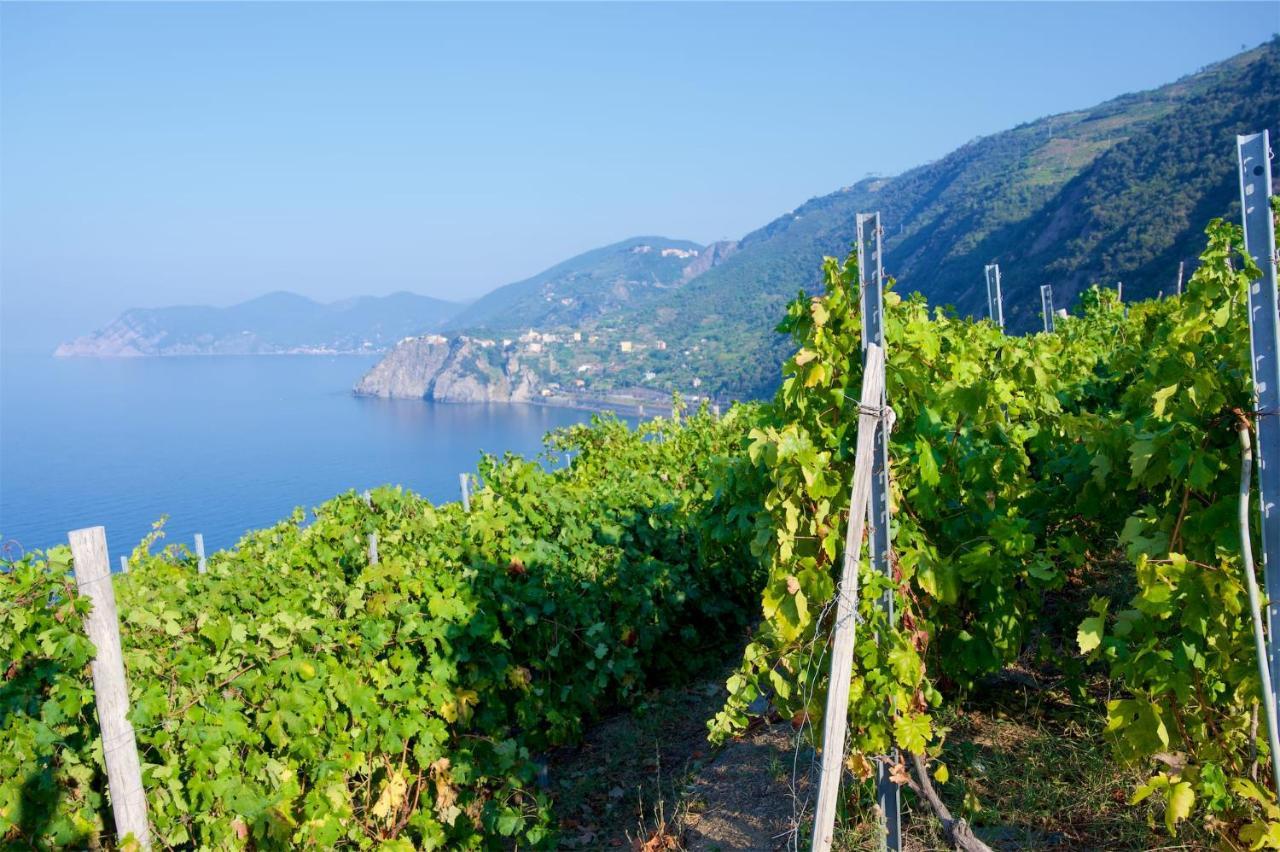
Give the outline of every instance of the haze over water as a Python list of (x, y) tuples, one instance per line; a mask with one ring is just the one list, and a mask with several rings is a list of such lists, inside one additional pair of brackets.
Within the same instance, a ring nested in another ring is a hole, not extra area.
[(376, 360), (368, 357), (209, 357), (95, 360), (5, 355), (0, 366), (5, 401), (0, 411), (0, 539), (30, 549), (65, 543), (69, 529), (105, 525), (113, 564), (136, 544), (159, 516), (169, 514), (166, 541), (191, 543), (193, 533), (202, 532), (208, 549), (229, 547), (245, 532), (286, 518), (295, 506), (311, 507), (345, 490), (399, 483), (437, 502), (458, 500), (458, 473), (475, 470), (481, 451), (537, 454), (546, 431), (591, 417), (589, 412), (524, 405), (444, 405), (422, 401), (355, 398), (349, 388)]

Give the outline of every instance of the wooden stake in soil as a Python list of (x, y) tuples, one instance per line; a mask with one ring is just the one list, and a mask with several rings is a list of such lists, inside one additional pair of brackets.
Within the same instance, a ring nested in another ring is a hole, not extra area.
[(368, 561), (370, 565), (377, 565), (379, 561), (377, 538), (376, 532), (370, 532), (367, 537), (368, 547)]
[(113, 816), (120, 841), (130, 834), (146, 849), (150, 848), (147, 808), (133, 728), (128, 719), (128, 690), (122, 654), (118, 619), (104, 527), (99, 526), (70, 532), (68, 538), (73, 557), (73, 567), (79, 593), (91, 600), (92, 606), (84, 621), (86, 635), (95, 647), (95, 656), (91, 668)]
[(837, 611), (832, 640), (832, 662), (824, 720), (820, 782), (811, 849), (815, 852), (827, 852), (833, 844), (835, 819), (842, 771), (857, 613), (858, 569), (870, 495), (875, 439), (882, 415), (882, 396), (884, 384), (883, 350), (875, 343), (866, 346), (850, 510), (841, 577), (837, 592)]
[(207, 563), (205, 554), (203, 537), (201, 533), (196, 533), (194, 538), (197, 557), (198, 559), (198, 574), (204, 574), (207, 572)]
[(469, 514), (470, 508), (469, 479), (467, 473), (461, 473), (459, 477), (461, 493), (461, 500), (464, 512)]

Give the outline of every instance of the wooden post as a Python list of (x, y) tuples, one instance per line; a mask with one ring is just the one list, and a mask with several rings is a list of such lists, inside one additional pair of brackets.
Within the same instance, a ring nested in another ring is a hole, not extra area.
[(368, 561), (370, 565), (378, 565), (379, 559), (377, 541), (377, 535), (375, 531), (368, 534)]
[(207, 563), (205, 554), (203, 536), (199, 533), (195, 533), (195, 545), (198, 562), (198, 574), (204, 574), (207, 572)]
[(1180, 261), (1178, 271), (1176, 291), (1179, 296), (1182, 294), (1185, 261)]
[(129, 571), (128, 560), (126, 556), (122, 554), (119, 556), (119, 560), (121, 573), (127, 574)]
[(362, 493), (362, 499), (366, 506), (372, 508), (372, 500), (370, 491), (366, 489)]
[(73, 557), (73, 567), (79, 593), (91, 600), (92, 606), (84, 621), (86, 634), (94, 646), (95, 655), (91, 668), (112, 809), (118, 837), (122, 841), (131, 833), (144, 849), (150, 847), (147, 808), (133, 728), (128, 719), (129, 699), (120, 639), (117, 611), (104, 527), (99, 526), (70, 532), (68, 538)]
[(717, 403), (712, 404), (712, 413), (715, 418), (719, 419), (721, 415), (721, 406)]
[(832, 640), (831, 669), (823, 727), (821, 774), (811, 849), (815, 852), (826, 852), (832, 847), (848, 717), (848, 708), (857, 612), (858, 574), (863, 534), (869, 507), (875, 440), (880, 425), (884, 375), (883, 349), (871, 342), (865, 352), (853, 480), (841, 577), (837, 591), (837, 611)]
[(469, 514), (470, 508), (469, 479), (467, 473), (461, 473), (459, 477), (461, 492), (461, 500), (464, 512)]
[(1117, 284), (1117, 290), (1118, 300), (1123, 303), (1123, 283), (1118, 281)]

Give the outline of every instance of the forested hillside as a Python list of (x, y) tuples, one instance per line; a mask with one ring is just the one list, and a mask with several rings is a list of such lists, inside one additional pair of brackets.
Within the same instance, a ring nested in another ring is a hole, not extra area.
[(500, 287), (475, 302), (450, 321), (449, 328), (472, 331), (513, 332), (530, 328), (557, 328), (576, 327), (621, 308), (651, 293), (682, 284), (700, 272), (699, 258), (705, 248), (693, 242), (650, 236), (632, 238), (578, 255), (525, 280)]
[[(1179, 260), (1193, 268), (1201, 221), (1231, 214), (1238, 187), (1233, 164), (1235, 134), (1275, 125), (1280, 114), (1280, 41), (1274, 41), (1160, 89), (1121, 97), (1093, 108), (1041, 119), (973, 142), (939, 160), (896, 177), (868, 179), (807, 203), (743, 238), (737, 254), (676, 292), (660, 294), (624, 315), (623, 320), (682, 347), (705, 338), (711, 364), (701, 369), (713, 388), (731, 394), (761, 395), (772, 386), (787, 345), (772, 331), (776, 315), (797, 290), (818, 285), (813, 272), (822, 256), (842, 256), (854, 239), (854, 220), (858, 212), (880, 211), (885, 231), (886, 271), (935, 305), (954, 304), (962, 313), (985, 314), (982, 268), (987, 262), (1001, 264), (1007, 318), (1013, 331), (1028, 330), (1038, 324), (1038, 286), (1052, 283), (1059, 306), (1069, 305), (1088, 284), (1125, 282), (1127, 295), (1146, 296), (1174, 290)], [(676, 387), (686, 387), (693, 373), (675, 368), (663, 374)]]

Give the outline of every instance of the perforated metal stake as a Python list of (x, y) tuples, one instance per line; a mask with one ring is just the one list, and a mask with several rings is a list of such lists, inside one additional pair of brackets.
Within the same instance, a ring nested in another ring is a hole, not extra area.
[(1042, 285), (1040, 289), (1042, 304), (1042, 312), (1044, 324), (1044, 331), (1051, 334), (1054, 330), (1054, 311), (1051, 285)]
[[(1251, 340), (1252, 370), (1256, 407), (1260, 414), (1257, 421), (1261, 539), (1267, 607), (1268, 655), (1273, 685), (1280, 681), (1280, 656), (1277, 652), (1276, 642), (1280, 627), (1280, 331), (1277, 313), (1277, 264), (1274, 223), (1269, 201), (1272, 183), (1268, 132), (1237, 137), (1245, 249), (1262, 271), (1262, 276), (1251, 283), (1248, 294)], [(1278, 710), (1275, 695), (1269, 697), (1273, 714)]]
[(989, 316), (999, 328), (1004, 329), (1004, 321), (1002, 305), (1002, 297), (1000, 279), (1000, 273), (998, 264), (988, 264), (984, 269), (987, 292)]
[[(883, 300), (882, 233), (879, 213), (857, 215), (856, 220), (862, 326), (862, 348), (865, 355), (868, 343), (874, 343), (884, 351)], [(891, 577), (889, 479), (886, 426), (883, 418), (876, 429), (873, 453), (871, 488), (868, 506), (868, 547), (873, 569), (884, 576)], [(901, 824), (899, 786), (890, 779), (888, 766), (881, 761), (877, 766), (877, 800), (884, 820), (885, 848), (895, 851), (901, 849)], [(880, 602), (891, 624), (896, 616), (892, 592), (886, 592)], [(887, 392), (882, 389), (881, 408), (887, 404)], [(896, 751), (892, 756), (895, 763), (899, 760)]]

